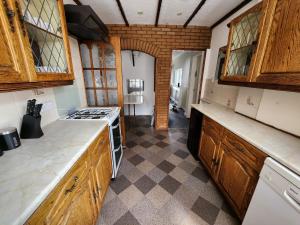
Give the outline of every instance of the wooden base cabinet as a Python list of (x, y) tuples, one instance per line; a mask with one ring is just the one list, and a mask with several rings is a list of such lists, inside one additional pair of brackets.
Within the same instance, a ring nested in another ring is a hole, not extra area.
[(231, 203), (237, 213), (239, 217), (243, 217), (245, 214), (255, 187), (257, 182), (258, 175), (252, 168), (247, 165), (242, 163), (225, 145), (221, 145), (219, 149), (220, 155), (220, 161), (218, 177), (217, 181), (221, 190), (225, 193), (227, 198)]
[(210, 174), (217, 185), (223, 193), (225, 197), (232, 206), (239, 218), (242, 219), (246, 212), (258, 180), (259, 174), (264, 162), (266, 155), (256, 148), (224, 128), (220, 125), (208, 118), (204, 117), (201, 142), (199, 149), (199, 156), (201, 161)]
[(88, 150), (83, 155), (75, 164), (34, 213), (25, 224), (30, 225), (95, 225), (107, 190), (109, 185), (112, 173), (111, 158), (109, 143), (108, 128), (108, 126), (90, 146)]

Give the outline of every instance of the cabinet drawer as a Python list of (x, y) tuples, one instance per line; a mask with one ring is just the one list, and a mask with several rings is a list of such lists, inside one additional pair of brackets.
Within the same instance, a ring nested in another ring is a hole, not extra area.
[(71, 203), (72, 200), (79, 190), (82, 183), (86, 180), (89, 170), (89, 164), (87, 151), (77, 162), (64, 177), (50, 194), (47, 198), (39, 207), (26, 223), (31, 225), (44, 224), (49, 224), (53, 225), (58, 223)]
[(250, 144), (231, 132), (227, 130), (225, 130), (222, 142), (223, 143), (237, 156), (242, 160), (244, 161), (255, 170), (259, 173), (263, 165), (264, 161), (266, 157), (266, 154), (262, 152)]
[(203, 129), (209, 130), (214, 132), (220, 136), (222, 134), (223, 128), (222, 126), (213, 120), (205, 116), (204, 118), (203, 125)]

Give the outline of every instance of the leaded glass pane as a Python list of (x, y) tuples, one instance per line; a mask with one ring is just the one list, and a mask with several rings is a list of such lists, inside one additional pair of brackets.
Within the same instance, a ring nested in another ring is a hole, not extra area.
[(227, 67), (227, 75), (230, 76), (240, 75), (241, 76), (247, 76), (253, 53), (256, 46), (258, 35), (259, 22), (261, 15), (261, 11), (258, 10), (250, 13), (241, 19), (242, 20), (233, 26), (232, 42), (230, 48), (231, 51)]
[(100, 70), (102, 71), (98, 70), (94, 70), (95, 79), (95, 83), (97, 88), (101, 88), (105, 87), (104, 73), (104, 71)]
[(117, 105), (118, 103), (117, 94), (117, 90), (108, 90), (108, 97), (109, 105)]
[(47, 72), (64, 73), (68, 72), (68, 70), (62, 33), (60, 17), (58, 9), (57, 0), (21, 0), (21, 6), (24, 20), (28, 33), (33, 56), (37, 72)]
[(89, 88), (93, 88), (94, 84), (93, 86), (93, 80), (92, 71), (90, 70), (84, 70), (84, 78), (85, 86)]
[(87, 102), (88, 106), (94, 106), (96, 105), (95, 102), (94, 90), (88, 89), (86, 90)]
[(97, 100), (97, 105), (99, 106), (103, 106), (107, 105), (106, 102), (106, 95), (107, 95), (106, 91), (102, 90), (96, 90)]
[(82, 64), (83, 68), (91, 68), (90, 55), (89, 49), (87, 45), (85, 44), (81, 44), (80, 46), (81, 54)]
[(115, 70), (106, 70), (106, 71), (107, 87), (112, 88), (117, 88), (116, 72)]

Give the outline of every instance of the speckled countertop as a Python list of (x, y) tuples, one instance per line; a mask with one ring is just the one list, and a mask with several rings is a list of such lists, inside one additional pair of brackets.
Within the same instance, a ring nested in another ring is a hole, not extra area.
[(103, 121), (88, 121), (58, 120), (43, 129), (45, 135), (39, 139), (21, 140), (22, 144), (19, 148), (4, 153), (0, 160), (0, 225), (20, 225), (25, 223), (26, 221), (58, 183), (61, 179), (86, 150), (93, 141), (105, 127), (107, 123)]
[(300, 139), (296, 137), (283, 132), (236, 113), (233, 110), (212, 102), (208, 103), (203, 101), (199, 104), (194, 104), (191, 106), (217, 122), (229, 130), (264, 152), (299, 175), (300, 175)]

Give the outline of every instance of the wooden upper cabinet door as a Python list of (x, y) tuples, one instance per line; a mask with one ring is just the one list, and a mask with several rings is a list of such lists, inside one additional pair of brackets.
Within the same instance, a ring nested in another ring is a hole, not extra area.
[(31, 68), (31, 72), (30, 81), (49, 81), (72, 80), (74, 79), (70, 48), (64, 10), (63, 0), (48, 0), (38, 1), (18, 0), (22, 19), (20, 22), (24, 30), (26, 35), (23, 39), (23, 44), (25, 47), (25, 52), (27, 63)]
[(15, 13), (15, 6), (12, 1), (8, 0), (3, 0), (5, 1), (0, 1), (0, 47), (1, 51), (0, 58), (0, 83), (13, 83), (27, 81), (28, 77), (25, 67), (22, 55), (18, 33), (19, 32), (18, 27), (16, 21), (16, 15), (9, 19), (7, 12), (10, 10)]
[(267, 9), (266, 14), (265, 21), (263, 25), (261, 42), (258, 47), (260, 51), (257, 58), (256, 68), (253, 74), (253, 81), (272, 84), (293, 85), (300, 85), (300, 62), (299, 58), (300, 54), (300, 0), (265, 0), (264, 4)]
[(246, 82), (250, 80), (251, 73), (255, 60), (257, 45), (259, 39), (260, 25), (263, 12), (262, 7), (262, 3), (258, 3), (258, 4), (248, 10), (233, 20), (230, 24), (230, 30), (228, 38), (228, 42), (223, 75), (221, 76), (221, 80), (229, 81), (242, 82)]
[(202, 130), (200, 146), (199, 151), (199, 157), (207, 169), (209, 170), (210, 174), (214, 175), (213, 174), (214, 165), (217, 155), (218, 148), (219, 142), (218, 144), (219, 140), (217, 137), (217, 133), (216, 135), (213, 131), (208, 131), (204, 129)]
[(219, 166), (218, 183), (221, 188), (226, 196), (230, 200), (241, 219), (244, 215), (249, 204), (257, 179), (257, 174), (249, 167), (245, 163), (241, 163), (234, 155), (234, 154), (227, 150), (226, 146), (221, 145), (219, 150), (220, 152), (219, 162)]

